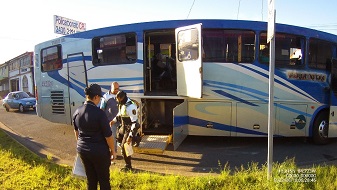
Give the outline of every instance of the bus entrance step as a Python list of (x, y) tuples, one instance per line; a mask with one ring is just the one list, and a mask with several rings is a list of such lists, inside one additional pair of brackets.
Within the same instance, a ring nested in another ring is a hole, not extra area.
[(171, 135), (146, 135), (142, 136), (142, 139), (138, 147), (134, 147), (134, 151), (137, 153), (159, 154), (163, 154), (164, 151), (171, 140)]

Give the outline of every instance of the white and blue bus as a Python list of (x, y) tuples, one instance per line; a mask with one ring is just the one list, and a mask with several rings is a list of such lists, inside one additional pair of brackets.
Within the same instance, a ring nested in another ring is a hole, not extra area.
[[(172, 142), (176, 149), (187, 135), (239, 137), (266, 137), (268, 132), (268, 111), (269, 45), (267, 41), (267, 22), (229, 20), (171, 20), (167, 21), (147, 22), (107, 27), (64, 36), (35, 45), (35, 76), (38, 116), (53, 122), (71, 124), (71, 117), (76, 108), (84, 102), (84, 88), (93, 83), (100, 84), (105, 91), (109, 90), (111, 82), (118, 81), (121, 89), (127, 92), (130, 97), (138, 102), (142, 139), (141, 148), (155, 147), (164, 150), (168, 142)], [(337, 59), (337, 36), (327, 33), (306, 28), (281, 24), (276, 24), (276, 29), (274, 101), (275, 109), (274, 137), (310, 137), (318, 144), (328, 143), (329, 138), (337, 136)]]

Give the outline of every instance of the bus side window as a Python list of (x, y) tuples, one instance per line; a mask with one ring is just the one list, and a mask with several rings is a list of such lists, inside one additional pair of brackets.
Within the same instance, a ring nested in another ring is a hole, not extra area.
[[(302, 66), (304, 62), (302, 54), (304, 55), (305, 39), (301, 36), (299, 36), (290, 34), (280, 33), (276, 33), (275, 38), (275, 66), (278, 67), (295, 67)], [(269, 62), (269, 44), (266, 43), (267, 34), (263, 31), (260, 35), (260, 45), (259, 60), (261, 63), (268, 64)]]
[(234, 30), (212, 29), (205, 29), (203, 33), (203, 61), (216, 62), (223, 62), (246, 63), (251, 63), (255, 59), (254, 54), (255, 56), (255, 34), (253, 31), (239, 30)]
[(135, 63), (137, 59), (136, 50), (136, 35), (132, 33), (128, 34), (113, 35), (101, 37), (97, 37), (92, 40), (93, 48), (93, 64), (96, 66), (109, 65), (124, 64)]
[(58, 46), (54, 46), (46, 48), (41, 50), (41, 61), (42, 59), (41, 67), (42, 65), (41, 70), (44, 72), (46, 72), (60, 69), (63, 67), (62, 60), (61, 49), (61, 45), (56, 45)]
[[(310, 68), (325, 70), (329, 69), (329, 65), (331, 64), (330, 58), (333, 57), (333, 53), (332, 55), (333, 49), (333, 44), (328, 42), (323, 41), (318, 39), (311, 38), (309, 41), (309, 59), (308, 63)], [(328, 60), (329, 58), (329, 62)]]

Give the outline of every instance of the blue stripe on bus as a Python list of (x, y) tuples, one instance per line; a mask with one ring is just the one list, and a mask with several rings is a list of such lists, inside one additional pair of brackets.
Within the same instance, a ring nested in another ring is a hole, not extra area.
[(304, 115), (308, 117), (312, 117), (312, 115), (302, 111), (291, 108), (286, 106), (282, 104), (276, 104), (276, 106), (285, 110), (296, 113), (302, 115)]
[[(79, 55), (80, 56), (76, 56), (63, 59), (62, 62), (64, 64), (76, 61), (81, 61), (83, 60), (83, 56)], [(92, 61), (92, 56), (84, 56), (84, 60), (87, 61)], [(137, 62), (135, 63), (144, 64), (144, 61), (141, 59), (137, 59)]]
[(82, 60), (88, 61), (92, 61), (92, 56), (81, 56), (81, 54), (77, 55), (79, 56), (72, 56), (62, 60), (63, 64), (67, 63), (68, 61), (68, 63), (78, 61), (84, 61)]
[[(312, 115), (302, 111), (291, 108), (281, 104), (276, 104), (275, 102), (275, 106), (276, 106), (285, 110), (299, 114), (304, 115), (308, 117), (312, 117)], [(221, 90), (212, 90), (215, 92), (221, 95), (223, 95), (234, 100), (236, 100), (240, 102), (245, 103), (249, 101), (240, 101), (243, 100), (237, 97), (233, 98), (234, 97), (233, 95), (229, 96), (226, 96), (225, 93), (218, 93), (220, 92), (224, 92)], [(257, 99), (265, 103), (269, 103), (268, 102), (266, 99), (260, 98), (256, 96), (254, 96), (245, 92), (240, 91), (232, 89), (228, 89), (230, 90), (242, 93)], [(214, 87), (218, 87), (217, 86), (211, 85), (207, 85), (206, 83), (206, 86)], [(253, 104), (253, 106), (258, 106), (255, 104)], [(256, 92), (260, 92), (255, 90), (254, 90)], [(262, 92), (258, 94), (263, 94)], [(222, 89), (225, 87), (221, 87)], [(240, 89), (242, 88), (237, 88)], [(277, 99), (276, 96), (275, 98)], [(250, 105), (252, 104), (247, 104)], [(218, 84), (220, 84), (219, 82)], [(248, 87), (247, 89), (249, 89)], [(266, 93), (265, 95), (267, 95)]]
[(71, 88), (84, 97), (85, 96), (84, 89), (86, 86), (86, 84), (80, 82), (80, 81), (74, 79), (74, 78), (70, 78), (75, 82), (76, 82), (76, 84), (78, 84), (79, 85), (75, 85), (75, 83), (71, 82), (69, 80), (69, 87)]
[[(296, 89), (292, 87), (287, 84), (286, 84), (278, 79), (275, 78), (274, 80), (275, 82), (280, 84), (304, 96), (316, 102), (318, 100), (316, 100), (304, 93), (299, 91)], [(244, 65), (240, 65), (240, 66), (245, 68), (258, 74), (266, 78), (269, 78), (269, 75), (265, 74), (260, 71), (255, 70), (255, 69)], [(284, 78), (279, 75), (275, 75), (283, 79), (289, 81), (287, 82), (291, 83), (289, 80), (289, 79)], [(262, 69), (264, 68), (260, 67), (258, 67)], [(266, 70), (267, 71), (269, 72), (270, 71)]]
[(71, 87), (73, 89), (78, 93), (84, 97), (85, 93), (84, 95), (84, 90), (82, 89), (85, 89), (81, 87), (81, 88), (77, 86), (71, 82), (62, 77), (59, 73), (58, 70), (54, 70), (56, 71), (47, 72), (48, 76), (51, 78), (52, 78), (62, 84), (67, 84), (67, 86)]
[[(203, 120), (198, 118), (193, 117), (189, 117), (189, 124), (199, 126), (206, 127), (209, 123), (210, 121)], [(228, 125), (223, 124), (211, 121), (212, 125), (213, 125), (213, 129), (216, 129), (224, 131), (234, 131), (234, 129), (235, 127)]]
[(224, 86), (226, 86), (238, 89), (247, 91), (253, 93), (257, 94), (261, 96), (268, 97), (268, 93), (262, 92), (263, 91), (259, 91), (255, 89), (243, 86), (239, 86), (234, 84), (221, 82), (208, 80), (204, 80), (205, 85), (206, 84), (208, 83), (210, 84), (214, 84)]
[(182, 125), (188, 124), (189, 117), (187, 116), (174, 116), (174, 127), (180, 127)]
[[(254, 130), (246, 129), (244, 128), (227, 125), (215, 122), (211, 122), (213, 126), (213, 130), (214, 129), (225, 131), (240, 133), (245, 134), (250, 134), (255, 135), (266, 136), (269, 134), (267, 133)], [(209, 121), (204, 120), (192, 117), (189, 117), (189, 124), (198, 126), (202, 127), (206, 127), (209, 122)], [(281, 137), (281, 135), (276, 135), (276, 134), (273, 136), (277, 137)], [(230, 135), (233, 136), (235, 135)]]
[(88, 79), (88, 82), (94, 83), (97, 82), (105, 82), (118, 81), (116, 82), (121, 81), (137, 81), (141, 80), (142, 82), (143, 78), (144, 77), (132, 77), (128, 78), (112, 78), (96, 79)]
[[(205, 86), (216, 88), (220, 88), (223, 90), (225, 89), (230, 91), (237, 92), (241, 93), (259, 100), (264, 102), (268, 102), (265, 100), (268, 98), (268, 94), (265, 93), (261, 91), (258, 91), (255, 89), (250, 88), (241, 86), (234, 85), (226, 83), (211, 81), (207, 81), (202, 84)], [(257, 94), (263, 96), (262, 98), (252, 94)], [(212, 85), (208, 83), (218, 84), (216, 85)], [(227, 87), (224, 86), (231, 86), (231, 88)], [(277, 98), (276, 96), (275, 98)], [(218, 85), (220, 86), (217, 86)]]
[(232, 95), (228, 93), (221, 90), (212, 90), (215, 92), (219, 94), (232, 99), (246, 104), (249, 105), (253, 106), (257, 106), (257, 105), (245, 100), (238, 97)]

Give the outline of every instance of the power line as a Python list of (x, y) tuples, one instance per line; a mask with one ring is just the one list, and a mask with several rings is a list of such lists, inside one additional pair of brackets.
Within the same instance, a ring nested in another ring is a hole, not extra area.
[(193, 0), (193, 2), (190, 8), (189, 12), (187, 16), (187, 20), (193, 7), (195, 2), (195, 0)]
[(241, 0), (239, 0), (238, 8), (237, 15), (237, 21), (238, 19), (239, 14), (240, 4)]
[(261, 21), (263, 21), (263, 0), (261, 0), (261, 6), (262, 4), (261, 13), (262, 18)]

